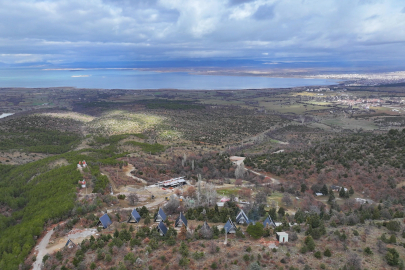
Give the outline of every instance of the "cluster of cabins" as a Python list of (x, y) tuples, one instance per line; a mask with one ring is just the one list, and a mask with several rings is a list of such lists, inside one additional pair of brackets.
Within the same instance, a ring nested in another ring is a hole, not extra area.
[[(251, 222), (242, 209), (236, 217), (236, 221), (234, 222), (229, 218), (225, 225), (224, 224), (224, 229), (227, 234), (232, 233), (236, 233), (237, 229), (235, 223), (240, 225), (254, 223), (252, 220)], [(167, 218), (167, 217), (162, 208), (159, 208), (158, 212), (154, 218), (155, 222), (159, 222), (157, 229), (161, 236), (163, 236), (167, 233), (168, 229), (164, 222)], [(184, 226), (187, 228), (188, 221), (181, 211), (175, 222), (175, 227), (180, 227)], [(111, 220), (107, 214), (104, 214), (99, 220), (97, 225), (106, 228), (112, 224)], [(135, 208), (133, 210), (127, 222), (130, 223), (140, 223), (141, 217)], [(269, 214), (263, 223), (264, 227), (272, 227), (274, 228), (280, 225), (280, 223), (275, 223)], [(288, 234), (284, 232), (277, 232), (277, 240), (281, 243), (288, 242)], [(206, 221), (203, 226), (209, 227)]]

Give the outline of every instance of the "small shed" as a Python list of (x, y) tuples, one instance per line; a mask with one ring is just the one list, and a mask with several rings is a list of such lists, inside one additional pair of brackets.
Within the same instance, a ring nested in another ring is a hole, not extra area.
[(160, 222), (157, 227), (157, 229), (161, 236), (164, 236), (167, 232), (168, 229), (167, 228), (165, 224), (161, 221)]
[(230, 218), (224, 226), (224, 230), (225, 228), (226, 233), (236, 233), (237, 228), (236, 227), (235, 225), (231, 220)]
[(97, 226), (103, 227), (104, 229), (108, 227), (108, 226), (112, 224), (112, 222), (108, 215), (106, 214), (103, 215), (103, 216), (99, 218), (99, 223), (98, 221)]
[(167, 217), (166, 216), (166, 215), (162, 209), (160, 207), (157, 214), (155, 217), (155, 222), (158, 222), (165, 221)]
[(132, 209), (134, 210), (132, 211), (130, 216), (127, 222), (130, 223), (139, 223), (141, 219), (141, 217), (137, 211), (136, 209)]
[(288, 234), (285, 232), (277, 232), (276, 235), (277, 239), (279, 242), (280, 243), (284, 243), (288, 242)]
[(183, 225), (186, 226), (187, 229), (187, 220), (186, 218), (182, 213), (181, 211), (180, 214), (178, 218), (176, 219), (175, 223), (175, 227), (182, 227)]
[(245, 211), (241, 210), (236, 217), (236, 223), (239, 224), (249, 224), (250, 222), (247, 216), (244, 212)]

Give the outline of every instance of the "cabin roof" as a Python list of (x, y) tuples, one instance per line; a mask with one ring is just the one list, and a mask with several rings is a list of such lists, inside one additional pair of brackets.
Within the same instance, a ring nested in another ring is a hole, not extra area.
[(249, 223), (250, 223), (249, 219), (242, 209), (241, 210), (236, 217), (236, 222), (238, 223), (242, 217), (245, 218), (246, 222)]
[(158, 230), (160, 230), (163, 234), (164, 235), (166, 234), (168, 229), (167, 228), (163, 222), (162, 221), (158, 224), (157, 228), (158, 226)]
[(99, 218), (99, 223), (101, 223), (104, 228), (107, 228), (110, 224), (111, 226), (112, 222), (108, 215), (106, 214), (103, 215), (103, 216)]
[(163, 219), (161, 220), (166, 220), (166, 218), (167, 218), (165, 213), (164, 212), (162, 208), (159, 208), (158, 213), (156, 217), (159, 216)]
[(134, 209), (133, 210), (131, 214), (132, 217), (138, 222), (140, 221), (141, 217), (137, 211), (138, 210)]
[(264, 227), (268, 226), (267, 225), (271, 226), (276, 227), (276, 225), (274, 221), (272, 219), (270, 215), (268, 215), (268, 216), (263, 223)]
[(179, 221), (181, 220), (179, 219), (181, 219), (183, 223), (187, 228), (187, 220), (185, 216), (184, 216), (182, 212), (180, 212), (180, 214), (178, 218), (177, 218), (175, 222), (175, 226), (177, 226)]
[(229, 219), (225, 225), (224, 224), (224, 228), (227, 234), (229, 232), (231, 228), (234, 228), (235, 230), (237, 229), (234, 223)]

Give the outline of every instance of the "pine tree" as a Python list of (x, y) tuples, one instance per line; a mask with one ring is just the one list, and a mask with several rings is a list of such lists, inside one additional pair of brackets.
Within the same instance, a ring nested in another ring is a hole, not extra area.
[(346, 197), (346, 193), (344, 187), (341, 187), (340, 191), (339, 192), (339, 197), (344, 198)]
[(331, 189), (329, 192), (329, 196), (328, 203), (332, 203), (335, 199), (334, 193)]
[(322, 191), (320, 192), (324, 195), (328, 195), (328, 189), (326, 185), (327, 184), (324, 184), (320, 191)]

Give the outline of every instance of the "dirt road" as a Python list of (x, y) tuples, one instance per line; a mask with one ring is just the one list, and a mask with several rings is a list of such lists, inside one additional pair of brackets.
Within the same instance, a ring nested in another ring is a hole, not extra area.
[(36, 260), (33, 265), (33, 270), (41, 270), (42, 262), (44, 256), (48, 253), (47, 246), (51, 237), (54, 232), (54, 230), (52, 229), (50, 229), (41, 241), (35, 248), (35, 250), (38, 250), (38, 253), (36, 257)]
[[(158, 198), (154, 201), (152, 202), (144, 205), (144, 206), (148, 208), (148, 209), (159, 205), (161, 203), (165, 201), (165, 199), (163, 198)], [(137, 206), (122, 208), (118, 208), (121, 210), (132, 210), (136, 207), (142, 207), (143, 205), (135, 205)], [(111, 213), (114, 212), (115, 209), (107, 209), (107, 213)]]

